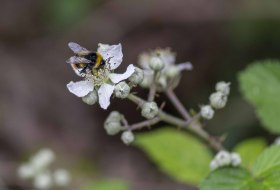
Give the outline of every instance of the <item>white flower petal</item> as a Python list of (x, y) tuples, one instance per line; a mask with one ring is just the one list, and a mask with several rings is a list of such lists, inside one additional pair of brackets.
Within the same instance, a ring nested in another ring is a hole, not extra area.
[(114, 86), (109, 84), (105, 84), (107, 83), (101, 85), (98, 91), (99, 103), (100, 104), (101, 108), (106, 109), (107, 109), (110, 104), (110, 98), (114, 90)]
[(83, 97), (87, 95), (89, 92), (93, 91), (94, 87), (94, 85), (92, 81), (87, 81), (87, 80), (85, 81), (81, 81), (75, 82), (71, 81), (71, 82), (67, 84), (67, 87), (69, 91), (79, 97)]
[(180, 71), (185, 70), (192, 70), (193, 69), (193, 65), (189, 62), (185, 62), (185, 63), (178, 64), (176, 65), (177, 67)]
[(101, 54), (104, 60), (108, 61), (109, 65), (110, 65), (110, 69), (113, 70), (117, 68), (121, 63), (123, 59), (122, 47), (121, 44), (115, 45), (99, 44), (99, 46), (97, 52)]
[(118, 74), (114, 73), (109, 74), (109, 78), (110, 78), (112, 82), (116, 84), (117, 83), (128, 78), (134, 73), (135, 69), (134, 65), (132, 64), (130, 64), (127, 68), (126, 72), (122, 74)]

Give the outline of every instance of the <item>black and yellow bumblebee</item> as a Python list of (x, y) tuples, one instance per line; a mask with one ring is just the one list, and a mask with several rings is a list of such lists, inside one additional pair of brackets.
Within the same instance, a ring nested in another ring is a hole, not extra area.
[(66, 62), (70, 64), (73, 69), (78, 76), (85, 77), (87, 73), (88, 74), (90, 73), (92, 74), (105, 66), (106, 62), (103, 58), (101, 54), (97, 52), (91, 51), (90, 51), (76, 43), (72, 42), (68, 43), (69, 48), (75, 53), (75, 56), (70, 57)]

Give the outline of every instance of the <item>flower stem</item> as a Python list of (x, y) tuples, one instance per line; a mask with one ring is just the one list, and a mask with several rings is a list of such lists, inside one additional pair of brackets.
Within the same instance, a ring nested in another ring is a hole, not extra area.
[(183, 105), (174, 92), (172, 88), (170, 88), (166, 90), (166, 94), (167, 96), (170, 100), (179, 113), (181, 114), (184, 119), (188, 121), (189, 119), (190, 121), (191, 117), (190, 115)]
[(156, 92), (156, 83), (158, 76), (157, 78), (158, 74), (156, 71), (153, 76), (153, 79), (149, 90), (148, 101), (150, 102), (154, 101), (155, 96)]
[[(215, 138), (211, 136), (205, 131), (203, 129), (200, 123), (198, 121), (194, 127), (193, 128), (192, 123), (199, 120), (200, 114), (198, 114), (187, 121), (185, 121), (181, 119), (171, 115), (159, 109), (158, 116), (160, 118), (154, 121), (156, 123), (160, 121), (164, 121), (171, 124), (175, 126), (182, 127), (188, 130), (196, 135), (205, 141), (208, 142), (209, 146), (213, 148), (216, 151), (222, 150), (224, 149), (220, 141), (219, 141)], [(144, 100), (137, 96), (132, 94), (129, 94), (128, 99), (140, 106), (145, 103), (145, 100)], [(148, 126), (143, 124), (150, 124), (151, 120), (149, 120), (142, 124), (140, 126), (140, 122), (136, 127), (138, 129), (145, 126)]]
[(130, 125), (130, 129), (133, 130), (137, 130), (142, 128), (145, 127), (151, 126), (161, 121), (162, 120), (158, 117), (156, 117), (150, 120), (148, 120), (141, 122)]

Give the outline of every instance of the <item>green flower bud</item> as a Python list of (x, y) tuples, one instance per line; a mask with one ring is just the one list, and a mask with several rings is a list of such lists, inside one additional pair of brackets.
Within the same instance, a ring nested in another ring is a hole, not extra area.
[(216, 93), (212, 93), (209, 98), (211, 106), (216, 109), (220, 109), (224, 107), (225, 107), (225, 106), (227, 102), (227, 95), (226, 97), (223, 93), (219, 92), (214, 92)]
[(235, 166), (239, 166), (241, 163), (241, 158), (239, 154), (237, 153), (231, 153), (231, 165), (237, 167)]
[(163, 61), (162, 61), (160, 57), (156, 56), (154, 56), (150, 59), (149, 66), (150, 68), (155, 71), (161, 71), (164, 67), (165, 66)]
[(208, 105), (203, 106), (201, 107), (201, 111), (200, 112), (202, 117), (208, 120), (212, 119), (214, 115), (214, 111), (212, 107)]
[(157, 104), (154, 102), (147, 102), (143, 104), (142, 107), (141, 115), (146, 118), (148, 119), (152, 119), (153, 118), (157, 115), (159, 110)]
[(130, 91), (130, 88), (126, 82), (123, 81), (121, 82), (116, 85), (114, 90), (116, 97), (124, 99), (125, 98), (129, 95)]
[(134, 140), (134, 136), (132, 132), (130, 131), (126, 131), (122, 133), (121, 138), (121, 139), (123, 142), (124, 143), (127, 145), (131, 144)]
[(120, 122), (108, 121), (106, 123), (105, 121), (104, 127), (108, 135), (114, 135), (120, 132), (121, 130), (121, 124)]
[(215, 157), (215, 159), (217, 162), (219, 166), (226, 166), (231, 164), (231, 154), (226, 151), (223, 150), (219, 152), (218, 153)]
[(121, 114), (117, 111), (112, 111), (109, 115), (106, 120), (106, 122), (112, 122), (112, 121), (116, 122), (120, 122), (122, 118), (122, 114)]
[(227, 83), (223, 81), (221, 81), (217, 83), (215, 88), (216, 88), (217, 91), (223, 93), (225, 95), (229, 95), (230, 91), (230, 83)]
[(129, 77), (129, 81), (136, 85), (141, 83), (142, 82), (144, 78), (144, 74), (143, 70), (137, 67), (135, 67), (135, 72)]
[(165, 70), (165, 74), (169, 79), (173, 79), (179, 77), (180, 77), (180, 71), (178, 67), (174, 65), (175, 66), (169, 66), (168, 69)]
[(83, 97), (82, 96), (82, 101), (87, 104), (90, 105), (91, 105), (95, 104), (98, 100), (98, 96), (96, 91), (94, 89), (93, 91), (89, 93), (89, 94)]

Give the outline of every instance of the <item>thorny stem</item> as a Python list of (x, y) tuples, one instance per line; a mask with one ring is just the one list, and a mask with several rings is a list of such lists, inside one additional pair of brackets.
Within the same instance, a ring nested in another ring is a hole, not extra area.
[[(202, 128), (200, 123), (195, 121), (199, 118), (200, 115), (199, 114), (191, 118), (187, 121), (185, 121), (181, 119), (171, 115), (161, 110), (159, 110), (158, 116), (160, 120), (158, 122), (161, 120), (179, 127), (182, 127), (186, 129), (195, 134), (205, 141), (209, 143), (209, 146), (213, 148), (216, 151), (222, 150), (224, 149), (221, 143), (215, 138), (211, 136), (205, 131)], [(139, 97), (132, 94), (129, 94), (128, 99), (140, 106), (144, 103), (145, 103), (145, 100), (144, 100)], [(194, 122), (197, 122), (194, 128), (191, 124)], [(137, 128), (138, 129), (142, 127)]]
[(187, 110), (185, 108), (180, 101), (174, 92), (172, 88), (168, 88), (166, 91), (166, 94), (171, 101), (174, 106), (182, 116), (186, 121), (187, 119), (187, 121), (191, 119), (191, 117)]

